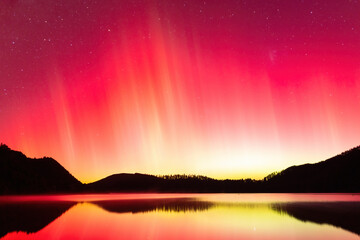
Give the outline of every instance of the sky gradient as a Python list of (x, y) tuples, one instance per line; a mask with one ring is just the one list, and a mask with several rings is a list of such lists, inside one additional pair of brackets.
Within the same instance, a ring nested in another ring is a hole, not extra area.
[(0, 141), (32, 157), (52, 156), (81, 181), (88, 182), (119, 172), (137, 172), (153, 174), (199, 174), (217, 178), (261, 178), (272, 172), (297, 164), (320, 161), (360, 144), (360, 3), (354, 0), (300, 1), (277, 0), (171, 1), (162, 0), (120, 1), (111, 0), (95, 1), (75, 0), (71, 1), (5, 0), (0, 7)]

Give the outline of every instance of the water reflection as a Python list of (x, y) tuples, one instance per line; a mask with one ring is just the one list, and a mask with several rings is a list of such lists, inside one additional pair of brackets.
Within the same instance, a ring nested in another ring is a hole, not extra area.
[(305, 222), (312, 222), (320, 224), (329, 224), (349, 231), (360, 235), (360, 202), (327, 202), (323, 203), (315, 202), (293, 202), (291, 203), (272, 204), (271, 206), (274, 210), (288, 215)]
[(0, 204), (0, 237), (4, 237), (7, 233), (15, 231), (17, 232), (20, 231), (28, 233), (33, 233), (37, 232), (47, 226), (51, 222), (58, 218), (65, 212), (77, 203), (71, 202), (22, 202), (21, 204), (17, 202), (7, 202)]
[(204, 211), (215, 205), (215, 202), (202, 201), (198, 199), (194, 198), (165, 198), (163, 199), (144, 199), (122, 200), (116, 200), (94, 201), (91, 202), (107, 211), (117, 213), (125, 213), (129, 212), (133, 213), (144, 212), (158, 211), (175, 212), (190, 212)]
[[(112, 198), (108, 197), (102, 199), (91, 197), (87, 200), (75, 201), (59, 201), (52, 199), (52, 201), (4, 201), (0, 201), (0, 239), (141, 239), (285, 239), (359, 239), (360, 231), (360, 201), (341, 201), (341, 197), (335, 195), (337, 202), (329, 202), (319, 201), (313, 197), (314, 202), (302, 201), (273, 201), (276, 197), (272, 195), (272, 200), (268, 202), (259, 195), (225, 195), (193, 195), (184, 197), (163, 195), (149, 198), (137, 198), (134, 194), (132, 199), (126, 196)], [(350, 200), (345, 195), (344, 200)], [(251, 197), (256, 200), (251, 202)], [(308, 199), (308, 195), (303, 198)], [(263, 201), (258, 201), (259, 197)]]

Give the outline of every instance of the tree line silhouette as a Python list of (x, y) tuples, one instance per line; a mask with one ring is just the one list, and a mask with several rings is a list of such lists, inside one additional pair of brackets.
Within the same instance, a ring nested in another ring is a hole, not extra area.
[(231, 179), (219, 180), (199, 175), (190, 175), (182, 174), (158, 176), (137, 173), (133, 174), (115, 174), (89, 184), (83, 184), (52, 158), (30, 159), (20, 152), (12, 150), (4, 144), (0, 144), (0, 195), (13, 194), (63, 193), (76, 192), (80, 193), (135, 192), (162, 192), (217, 193), (244, 193), (269, 192), (360, 192), (360, 177), (358, 173), (360, 169), (360, 147), (353, 148), (325, 161), (317, 163), (290, 167), (282, 171), (272, 173), (260, 180), (248, 179)]

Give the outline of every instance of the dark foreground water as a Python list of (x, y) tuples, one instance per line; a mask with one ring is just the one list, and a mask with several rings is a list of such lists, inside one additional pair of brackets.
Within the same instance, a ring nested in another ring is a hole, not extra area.
[(46, 196), (0, 197), (0, 239), (142, 239), (259, 239), (263, 240), (300, 239), (320, 239), (335, 240), (360, 239), (360, 195), (346, 194), (109, 194), (107, 195), (66, 195)]

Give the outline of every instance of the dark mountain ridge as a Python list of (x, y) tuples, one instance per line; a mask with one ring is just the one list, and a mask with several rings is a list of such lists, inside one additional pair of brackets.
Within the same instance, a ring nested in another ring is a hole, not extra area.
[(99, 193), (122, 192), (180, 192), (207, 193), (240, 193), (271, 192), (353, 192), (360, 192), (360, 147), (357, 147), (322, 162), (290, 167), (278, 173), (270, 174), (262, 180), (245, 179), (233, 180), (217, 180), (203, 176), (191, 175), (180, 175), (156, 176), (136, 173), (132, 174), (125, 173), (112, 175), (98, 181), (88, 184), (82, 184), (57, 162), (53, 158), (30, 159), (20, 152), (14, 151), (2, 144), (0, 148), (0, 195), (21, 194), (69, 193)]
[(58, 162), (51, 158), (46, 157), (38, 159), (33, 159), (26, 157), (23, 153), (9, 149), (6, 145), (2, 144), (0, 147), (0, 195), (23, 194), (37, 194), (50, 193), (75, 192), (81, 190), (83, 184), (74, 177), (62, 166)]
[(86, 191), (101, 192), (139, 192), (143, 191), (150, 192), (156, 192), (159, 190), (158, 186), (162, 183), (162, 179), (152, 175), (141, 174), (137, 173), (133, 174), (125, 173), (119, 174), (114, 174), (93, 183), (87, 184), (85, 186)]
[(250, 179), (230, 180), (218, 180), (202, 176), (194, 175), (178, 175), (156, 176), (136, 173), (134, 174), (115, 174), (90, 184), (86, 184), (84, 187), (86, 192), (103, 192), (107, 193), (114, 192), (165, 192), (188, 193), (225, 193), (248, 192), (257, 192), (261, 190), (262, 181), (258, 181)]
[(273, 192), (360, 192), (360, 147), (358, 146), (331, 158), (327, 160), (312, 164), (306, 164), (298, 166), (293, 166), (284, 170), (279, 173), (270, 175), (264, 179), (267, 183), (267, 188)]

